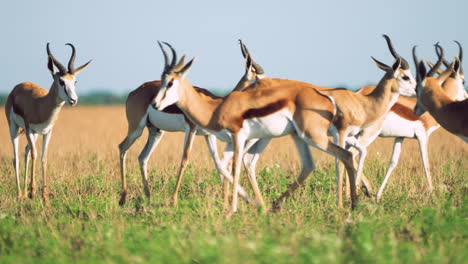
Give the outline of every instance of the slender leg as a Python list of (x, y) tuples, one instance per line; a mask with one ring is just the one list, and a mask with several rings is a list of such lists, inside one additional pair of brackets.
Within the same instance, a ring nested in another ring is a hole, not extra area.
[[(232, 143), (228, 144), (225, 149), (223, 156), (223, 160), (220, 160), (218, 155), (217, 150), (216, 136), (209, 134), (211, 135), (205, 136), (205, 138), (210, 154), (211, 155), (220, 178), (220, 180), (223, 184), (224, 188), (228, 191), (227, 194), (223, 192), (227, 203), (225, 204), (228, 205), (229, 203), (228, 198), (229, 190), (229, 183), (234, 181), (230, 173), (227, 169), (227, 164), (232, 157), (233, 153)], [(241, 197), (249, 204), (253, 204), (253, 202), (242, 187), (239, 186), (238, 190)], [(224, 181), (225, 178), (228, 181)]]
[(232, 201), (230, 214), (234, 214), (237, 210), (238, 187), (240, 175), (241, 165), (241, 161), (244, 151), (245, 141), (245, 136), (239, 133), (233, 133), (234, 150), (233, 169), (233, 180), (232, 197)]
[(42, 197), (44, 201), (44, 203), (48, 204), (48, 192), (47, 173), (46, 175), (47, 169), (47, 153), (48, 147), (52, 133), (51, 129), (48, 134), (43, 135), (42, 149), (41, 160), (43, 184)]
[(274, 201), (272, 210), (275, 211), (281, 208), (281, 206), (285, 199), (289, 197), (299, 186), (303, 184), (303, 183), (310, 173), (314, 170), (315, 166), (308, 145), (298, 136), (294, 134), (292, 136), (300, 157), (302, 165), (301, 172), (297, 178), (289, 187), (278, 199)]
[(196, 128), (197, 127), (192, 128), (188, 126), (185, 132), (184, 143), (184, 145), (182, 157), (179, 169), (177, 182), (173, 194), (173, 205), (177, 207), (178, 201), (178, 193), (182, 180), (184, 172), (187, 166), (188, 162), (189, 155), (195, 138)]
[(404, 139), (404, 138), (400, 137), (396, 137), (394, 141), (392, 154), (386, 174), (377, 194), (377, 201), (379, 201), (382, 195), (386, 185), (391, 175), (391, 174), (397, 165), (401, 151), (401, 146)]
[(148, 200), (150, 200), (150, 190), (148, 182), (148, 178), (147, 169), (148, 161), (152, 153), (159, 143), (162, 138), (164, 132), (159, 129), (153, 126), (148, 126), (148, 138), (146, 143), (138, 158), (139, 162), (140, 170), (141, 175), (145, 194)]
[(346, 142), (352, 146), (357, 149), (360, 155), (359, 156), (358, 170), (357, 173), (356, 182), (358, 183), (360, 182), (360, 178), (362, 174), (363, 169), (365, 160), (367, 154), (367, 150), (366, 147), (361, 144), (360, 143), (355, 137), (348, 137), (346, 140)]
[(425, 133), (421, 133), (417, 134), (417, 137), (419, 144), (421, 155), (422, 160), (424, 168), (426, 178), (428, 182), (428, 187), (430, 192), (434, 191), (433, 190), (432, 177), (431, 179), (430, 166), (428, 157), (427, 146), (428, 138)]
[[(343, 189), (343, 175), (340, 173), (343, 169), (343, 164), (339, 163), (337, 167), (336, 176), (337, 196), (337, 205), (339, 208), (343, 208), (342, 187)], [(345, 145), (345, 140), (346, 136), (344, 132), (345, 131), (339, 131), (338, 134), (338, 142), (339, 142), (338, 146), (344, 149)]]
[(25, 163), (24, 180), (24, 194), (26, 199), (27, 193), (28, 188), (26, 183), (28, 182), (28, 171), (29, 167), (30, 155), (31, 148), (29, 144), (28, 143), (25, 147), (24, 158)]
[(37, 137), (34, 133), (29, 127), (27, 124), (26, 129), (26, 136), (29, 144), (31, 148), (31, 176), (30, 193), (29, 197), (32, 198), (34, 197), (36, 193), (35, 172), (35, 163), (37, 156), (37, 150), (35, 145), (35, 141)]
[(140, 127), (134, 131), (130, 132), (124, 140), (119, 144), (120, 162), (120, 168), (121, 176), (122, 188), (121, 197), (119, 201), (119, 205), (122, 206), (124, 205), (126, 201), (127, 191), (127, 186), (125, 174), (126, 167), (125, 164), (126, 155), (129, 148), (132, 146), (136, 139), (138, 139), (141, 135), (143, 131), (144, 126)]
[(257, 141), (253, 146), (249, 147), (247, 143), (246, 149), (248, 147), (247, 153), (245, 154), (243, 159), (245, 167), (247, 171), (249, 180), (253, 188), (256, 200), (264, 210), (265, 206), (262, 195), (257, 182), (255, 170), (256, 168), (256, 164), (261, 154), (264, 150), (271, 140), (270, 138), (265, 138)]
[(357, 204), (356, 182), (355, 177), (356, 177), (354, 163), (352, 153), (330, 142), (329, 142), (326, 148), (325, 147), (326, 152), (327, 152), (337, 157), (343, 162), (347, 172), (350, 184), (351, 200), (351, 205), (352, 209), (356, 209)]
[[(13, 159), (13, 163), (15, 171), (16, 180), (17, 188), (17, 198), (20, 199), (22, 198), (21, 187), (20, 183), (19, 168), (18, 149), (19, 141), (19, 137), (18, 130), (19, 130), (18, 126), (14, 123), (10, 121), (10, 136), (12, 141), (13, 147), (13, 152), (14, 156)], [(24, 184), (26, 185), (26, 181)]]

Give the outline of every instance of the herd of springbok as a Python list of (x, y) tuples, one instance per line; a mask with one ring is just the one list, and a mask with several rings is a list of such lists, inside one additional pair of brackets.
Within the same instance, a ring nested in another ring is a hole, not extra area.
[[(364, 192), (369, 196), (372, 192), (370, 183), (362, 173), (368, 145), (378, 137), (394, 137), (393, 153), (383, 182), (375, 197), (378, 201), (381, 197), (386, 184), (399, 159), (403, 138), (414, 138), (418, 140), (429, 191), (433, 189), (427, 150), (428, 137), (440, 126), (468, 142), (468, 97), (464, 87), (464, 76), (462, 66), (462, 46), (458, 41), (459, 54), (449, 63), (444, 58), (444, 52), (440, 44), (435, 45), (438, 60), (435, 64), (425, 61), (431, 67), (428, 72), (423, 61), (417, 60), (416, 45), (413, 49), (413, 58), (416, 69), (416, 79), (412, 75), (409, 63), (395, 51), (389, 36), (383, 35), (395, 61), (389, 66), (372, 57), (375, 63), (384, 73), (377, 85), (363, 87), (355, 92), (345, 89), (323, 87), (299, 81), (267, 77), (264, 70), (252, 57), (245, 44), (240, 41), (241, 52), (245, 60), (245, 72), (231, 93), (224, 97), (215, 96), (205, 89), (192, 86), (187, 77), (195, 58), (186, 63), (185, 56), (178, 59), (175, 49), (166, 42), (158, 43), (164, 57), (164, 67), (160, 81), (146, 82), (129, 94), (126, 104), (126, 114), (128, 125), (127, 137), (119, 144), (122, 190), (119, 205), (126, 203), (127, 191), (125, 160), (127, 151), (147, 126), (148, 132), (147, 142), (138, 157), (145, 194), (150, 199), (147, 166), (149, 157), (159, 143), (165, 131), (185, 131), (183, 153), (178, 172), (178, 179), (172, 199), (177, 206), (178, 192), (195, 136), (203, 134), (223, 185), (224, 205), (229, 214), (236, 213), (238, 194), (249, 204), (266, 208), (256, 179), (255, 168), (259, 157), (272, 138), (291, 135), (298, 151), (302, 168), (297, 178), (289, 187), (272, 205), (272, 210), (279, 209), (283, 201), (299, 187), (315, 167), (309, 147), (310, 145), (336, 157), (337, 206), (343, 208), (343, 175), (347, 175), (345, 191), (351, 200), (351, 207), (355, 208), (357, 201), (357, 190), (362, 180)], [(47, 42), (48, 68), (54, 80), (49, 91), (29, 81), (16, 85), (9, 95), (5, 107), (13, 148), (18, 199), (24, 198), (27, 194), (29, 154), (31, 158), (29, 198), (36, 194), (35, 175), (35, 164), (37, 153), (35, 143), (39, 134), (43, 135), (42, 157), (42, 198), (48, 203), (48, 186), (46, 170), (47, 149), (55, 122), (63, 105), (76, 105), (78, 97), (75, 91), (76, 75), (88, 66), (90, 61), (79, 67), (74, 68), (75, 48), (71, 43), (72, 54), (67, 69), (53, 56)], [(28, 143), (25, 150), (25, 168), (23, 192), (20, 183), (18, 149), (20, 129), (24, 130)], [(242, 162), (244, 163), (255, 198), (251, 199), (239, 183)], [(217, 139), (228, 142), (221, 158), (217, 154)], [(171, 59), (166, 50), (165, 46), (171, 50)], [(229, 169), (232, 160), (232, 174)], [(232, 194), (229, 187), (232, 183)]]

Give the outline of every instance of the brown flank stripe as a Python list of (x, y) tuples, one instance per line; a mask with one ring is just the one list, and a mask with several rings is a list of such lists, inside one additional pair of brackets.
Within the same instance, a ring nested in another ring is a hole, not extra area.
[(287, 105), (287, 101), (288, 100), (284, 99), (267, 105), (261, 108), (258, 108), (250, 109), (246, 111), (242, 114), (243, 119), (249, 119), (253, 118), (266, 116), (280, 110), (286, 106)]
[(419, 120), (419, 117), (415, 115), (413, 110), (401, 104), (397, 103), (390, 109), (399, 116), (407, 120), (414, 121)]

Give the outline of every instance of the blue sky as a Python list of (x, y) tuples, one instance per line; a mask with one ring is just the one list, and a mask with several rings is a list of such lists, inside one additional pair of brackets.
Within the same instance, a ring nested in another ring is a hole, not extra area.
[(118, 93), (125, 93), (136, 88), (143, 82), (159, 79), (163, 65), (162, 55), (157, 45), (157, 39), (173, 44), (180, 55), (199, 56), (188, 77), (192, 83), (205, 88), (226, 90), (232, 88), (243, 72), (243, 64), (237, 40), (242, 38), (255, 58), (265, 69), (269, 76), (299, 80), (325, 86), (338, 86), (357, 87), (378, 82), (383, 73), (371, 62), (371, 55), (391, 65), (393, 60), (381, 35), (388, 34), (393, 40), (397, 50), (409, 61), (412, 45), (419, 45), (418, 56), (434, 59), (433, 44), (439, 40), (444, 47), (449, 58), (457, 54), (457, 48), (452, 41), (456, 39), (468, 48), (468, 21), (466, 1), (425, 1), (419, 0), (367, 1), (243, 1), (87, 1), (47, 1), (19, 0), (15, 1), (3, 1), (0, 5), (0, 93), (8, 93), (18, 82), (32, 81), (48, 89), (51, 83), (51, 78), (46, 66), (45, 44), (50, 41), (52, 52), (65, 65), (70, 55), (70, 47), (63, 45), (68, 42), (75, 44), (77, 51), (76, 65), (80, 65), (92, 58), (92, 64), (78, 76), (77, 94), (104, 89)]

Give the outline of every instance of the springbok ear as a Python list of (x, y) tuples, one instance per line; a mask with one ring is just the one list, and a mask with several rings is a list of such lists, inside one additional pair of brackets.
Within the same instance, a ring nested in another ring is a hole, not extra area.
[(175, 72), (179, 72), (181, 69), (185, 64), (186, 55), (183, 55), (182, 57), (176, 65), (173, 70)]
[(392, 66), (392, 70), (394, 71), (398, 71), (396, 70), (401, 67), (401, 61), (402, 63), (401, 57), (397, 57), (396, 60)]
[(187, 63), (180, 71), (181, 72), (179, 72), (183, 79), (184, 78), (185, 78), (187, 74), (192, 66), (193, 62), (195, 61), (197, 57), (195, 57)]
[(49, 55), (48, 58), (47, 66), (52, 75), (56, 74), (55, 73), (55, 71), (53, 61), (51, 57)]
[(458, 57), (455, 57), (452, 63), (453, 67), (453, 71), (458, 74), (460, 74), (461, 65), (460, 61)]
[(381, 62), (373, 57), (371, 56), (372, 59), (377, 66), (378, 67), (384, 71), (388, 71), (386, 70), (390, 69), (390, 67), (382, 62)]
[(86, 63), (75, 69), (74, 74), (76, 75), (83, 70), (90, 64), (92, 60), (91, 60)]
[[(431, 68), (435, 67), (434, 66), (434, 64), (428, 60), (427, 59), (423, 59), (424, 62)], [(441, 73), (442, 75), (443, 71), (441, 68), (437, 68), (436, 73), (440, 75)], [(450, 67), (449, 65), (448, 67)]]
[(426, 74), (427, 73), (426, 68), (423, 61), (420, 61), (418, 65), (418, 69), (417, 69), (420, 76), (421, 76), (421, 80), (425, 78)]

